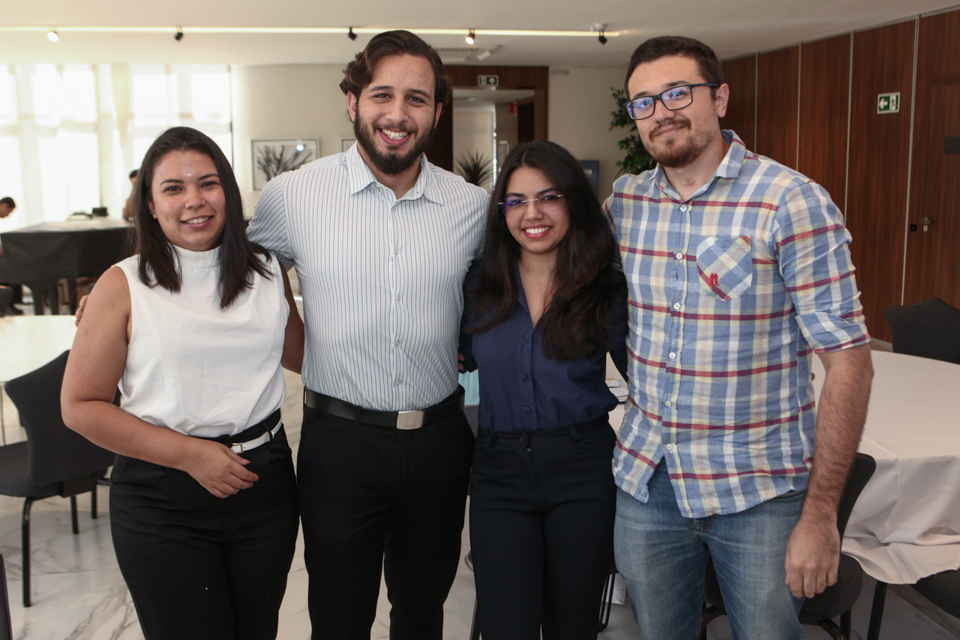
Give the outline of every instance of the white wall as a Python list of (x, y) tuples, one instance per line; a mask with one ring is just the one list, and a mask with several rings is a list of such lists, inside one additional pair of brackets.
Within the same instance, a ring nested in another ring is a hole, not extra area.
[(604, 199), (611, 194), (613, 183), (620, 174), (616, 168), (616, 162), (622, 159), (624, 154), (617, 146), (617, 141), (629, 135), (627, 129), (609, 130), (611, 114), (616, 105), (611, 93), (611, 87), (620, 87), (623, 83), (626, 68), (568, 68), (569, 75), (550, 75), (549, 96), (549, 139), (565, 147), (580, 160), (600, 160), (600, 198)]
[[(483, 103), (479, 105), (460, 106), (454, 107), (453, 124), (453, 154), (455, 170), (461, 160), (478, 153), (492, 163), (495, 146), (495, 108), (493, 103)], [(491, 191), (493, 186), (489, 179), (481, 186)]]
[(320, 139), (319, 153), (321, 157), (340, 152), (341, 138), (353, 138), (353, 126), (347, 114), (347, 99), (339, 88), (343, 67), (338, 65), (271, 65), (271, 66), (232, 67), (233, 141), (234, 145), (234, 168), (244, 200), (246, 216), (251, 216), (260, 191), (253, 191), (251, 141), (257, 139), (314, 137)]

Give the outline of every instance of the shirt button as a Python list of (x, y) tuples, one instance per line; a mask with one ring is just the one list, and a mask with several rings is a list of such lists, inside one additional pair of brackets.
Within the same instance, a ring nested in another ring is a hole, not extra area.
[(395, 255), (399, 255), (399, 249), (395, 249)]
[[(677, 303), (674, 303), (673, 308), (675, 310), (679, 310), (681, 309), (681, 305), (678, 301)], [(399, 301), (399, 296), (398, 299)]]
[(526, 381), (527, 379), (527, 375), (525, 372), (521, 372), (520, 375), (521, 380)]
[(398, 379), (395, 383), (396, 386), (400, 386), (401, 385), (401, 381), (399, 380)]
[(682, 260), (683, 258), (683, 254), (679, 252), (675, 254), (675, 256), (677, 260)]
[(676, 354), (675, 352), (671, 352), (670, 354), (669, 352), (669, 358), (672, 360), (676, 359)]
[(532, 412), (532, 408), (529, 405), (525, 405), (525, 412), (528, 413), (528, 414)]
[(671, 443), (670, 443), (665, 446), (665, 447), (667, 451), (673, 452), (675, 448), (675, 446)]
[(400, 340), (396, 340), (395, 344), (398, 348), (400, 345)]
[(686, 212), (688, 210), (688, 206), (686, 205), (682, 205), (680, 208), (680, 209), (682, 212)]
[(401, 297), (399, 294), (397, 297), (397, 298), (398, 303), (401, 299)]
[(673, 404), (672, 401), (668, 400), (663, 403), (668, 407), (672, 407)]

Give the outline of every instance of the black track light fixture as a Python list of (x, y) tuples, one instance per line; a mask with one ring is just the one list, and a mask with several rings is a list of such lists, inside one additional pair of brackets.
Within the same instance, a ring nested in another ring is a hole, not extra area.
[(357, 39), (357, 35), (354, 31), (352, 27), (350, 27), (348, 33), (348, 37), (351, 41), (355, 41)]
[(468, 34), (465, 39), (468, 45), (475, 45), (476, 35), (474, 29), (469, 29)]
[(601, 45), (605, 45), (607, 43), (607, 39), (604, 34), (604, 30), (600, 30), (599, 37), (598, 35), (598, 40)]
[(174, 37), (176, 41), (180, 41), (184, 38), (184, 33), (182, 27), (178, 26)]

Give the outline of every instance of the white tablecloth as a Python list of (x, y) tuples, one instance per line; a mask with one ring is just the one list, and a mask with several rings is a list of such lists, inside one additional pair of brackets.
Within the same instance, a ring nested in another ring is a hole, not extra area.
[[(843, 543), (843, 552), (857, 559), (866, 572), (877, 579), (894, 584), (911, 584), (924, 577), (941, 571), (960, 568), (960, 365), (886, 352), (872, 352), (875, 374), (865, 431), (859, 450), (876, 458), (877, 470), (859, 498), (849, 521)], [(815, 356), (815, 383), (818, 393), (823, 380), (823, 370)]]
[(5, 382), (30, 372), (49, 362), (71, 347), (76, 331), (73, 316), (0, 316), (0, 382)]

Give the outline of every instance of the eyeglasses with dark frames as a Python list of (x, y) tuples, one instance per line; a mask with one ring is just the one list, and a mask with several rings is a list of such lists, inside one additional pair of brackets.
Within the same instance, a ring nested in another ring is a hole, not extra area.
[(546, 213), (555, 209), (564, 197), (563, 194), (545, 194), (538, 198), (523, 200), (519, 198), (506, 198), (498, 203), (505, 216), (513, 213), (525, 211), (527, 207), (527, 203), (533, 203), (536, 208), (542, 212)]
[(626, 103), (627, 112), (633, 120), (642, 120), (648, 118), (654, 114), (657, 100), (661, 102), (666, 109), (673, 111), (680, 110), (692, 104), (693, 98), (693, 88), (698, 87), (708, 87), (715, 88), (720, 85), (710, 83), (700, 83), (696, 84), (679, 85), (670, 88), (656, 95), (637, 98)]

